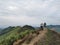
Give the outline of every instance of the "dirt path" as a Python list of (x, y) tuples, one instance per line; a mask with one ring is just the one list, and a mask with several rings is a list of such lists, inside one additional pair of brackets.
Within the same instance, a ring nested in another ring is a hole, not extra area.
[(32, 39), (32, 34), (30, 34), (28, 38), (27, 36), (27, 39), (20, 45), (29, 45), (25, 43), (27, 42), (26, 41), (30, 39), (31, 37)]
[(28, 37), (30, 36), (26, 35), (24, 38), (13, 43), (13, 45), (21, 45), (27, 38)]
[(27, 45), (33, 45), (38, 42), (41, 38), (43, 38), (45, 34), (47, 31), (48, 30), (43, 30), (45, 31), (41, 31), (39, 35), (32, 40), (31, 40), (30, 44)]

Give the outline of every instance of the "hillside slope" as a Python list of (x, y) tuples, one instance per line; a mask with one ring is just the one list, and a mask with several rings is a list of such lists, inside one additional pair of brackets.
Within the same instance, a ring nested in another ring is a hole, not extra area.
[(15, 26), (17, 27), (11, 27), (5, 28), (5, 29), (1, 31), (0, 36), (0, 45), (13, 45), (14, 42), (25, 37), (25, 36), (31, 32), (32, 32), (34, 31), (33, 26), (31, 29), (27, 28), (28, 27), (23, 28), (19, 26)]
[(16, 27), (10, 27), (5, 30), (7, 31), (3, 31), (5, 32), (1, 34), (3, 35), (0, 35), (0, 45), (60, 45), (60, 34), (59, 34), (56, 32), (52, 30), (47, 29), (41, 30), (43, 31), (37, 30), (36, 30), (33, 28), (29, 29), (31, 28), (27, 28), (30, 26), (26, 27), (28, 26), (24, 26), (24, 28), (18, 26)]
[(37, 45), (60, 45), (60, 34), (59, 34), (56, 32), (51, 30), (47, 30), (49, 31), (45, 34), (45, 38), (44, 36), (41, 40), (38, 41)]
[[(58, 34), (57, 32), (50, 30), (47, 29), (42, 31), (39, 31), (39, 35), (35, 35), (35, 37), (33, 38), (32, 35), (30, 39), (28, 39), (29, 38), (29, 36), (27, 37), (27, 39), (24, 40), (22, 43), (22, 44), (20, 43), (16, 45), (60, 45), (60, 34)], [(26, 43), (28, 41), (29, 43)], [(33, 34), (30, 34), (33, 35)], [(28, 39), (28, 40), (27, 39)]]

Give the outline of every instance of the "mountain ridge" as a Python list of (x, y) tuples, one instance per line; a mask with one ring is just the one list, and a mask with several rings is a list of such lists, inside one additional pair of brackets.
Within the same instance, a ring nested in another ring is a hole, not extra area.
[[(0, 35), (0, 45), (23, 45), (24, 44), (25, 45), (26, 44), (26, 45), (60, 45), (60, 34), (53, 30), (51, 30), (47, 28), (44, 28), (44, 30), (40, 30), (40, 29), (37, 30), (37, 29), (35, 29), (32, 27), (29, 26), (27, 27), (27, 26), (24, 26), (24, 28), (23, 28), (19, 26), (13, 28), (11, 27), (6, 28), (7, 29), (6, 32), (7, 30), (10, 30), (10, 31), (7, 32), (7, 33), (4, 33), (4, 34)], [(14, 44), (15, 42), (17, 42), (17, 44)], [(43, 35), (42, 37), (41, 35)], [(18, 40), (20, 40), (19, 42)], [(32, 28), (30, 29), (30, 28)], [(30, 28), (29, 28), (30, 27)], [(11, 30), (10, 29), (11, 29)], [(46, 32), (45, 31), (46, 31)], [(45, 33), (44, 33), (45, 32)], [(41, 38), (41, 39), (40, 38)]]

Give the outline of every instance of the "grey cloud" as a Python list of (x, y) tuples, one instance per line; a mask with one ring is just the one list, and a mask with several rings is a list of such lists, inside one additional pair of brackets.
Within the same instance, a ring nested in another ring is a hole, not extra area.
[[(60, 22), (59, 22), (60, 19), (59, 18), (60, 18), (60, 0), (0, 0), (0, 24), (3, 25), (5, 24), (5, 25), (9, 25), (10, 24), (10, 25), (19, 25), (22, 24), (23, 25), (23, 24), (33, 24), (33, 25), (37, 25), (40, 24), (41, 22), (47, 22), (48, 24), (57, 24), (57, 23), (60, 24)], [(7, 17), (9, 17), (10, 19), (8, 19)], [(56, 20), (52, 19), (55, 18)], [(12, 20), (11, 17), (13, 17)], [(14, 24), (14, 22), (17, 22)], [(6, 20), (8, 20), (7, 22)], [(25, 23), (23, 23), (25, 21)], [(3, 17), (6, 17), (6, 18)], [(1, 17), (2, 16), (2, 18)], [(26, 18), (24, 19), (24, 18)], [(1, 20), (3, 20), (1, 21)], [(19, 20), (21, 20), (19, 21)], [(53, 21), (53, 20), (55, 20)], [(2, 22), (4, 22), (2, 23)], [(18, 22), (20, 22), (18, 23)], [(58, 16), (57, 15), (58, 15)], [(57, 17), (56, 16), (57, 16)], [(23, 18), (22, 18), (23, 17)], [(7, 18), (7, 19), (6, 18)], [(13, 18), (14, 18), (14, 19)], [(28, 20), (27, 19), (28, 19)], [(30, 21), (29, 20), (30, 20)], [(29, 21), (29, 22), (28, 22)], [(55, 23), (56, 22), (56, 23)]]

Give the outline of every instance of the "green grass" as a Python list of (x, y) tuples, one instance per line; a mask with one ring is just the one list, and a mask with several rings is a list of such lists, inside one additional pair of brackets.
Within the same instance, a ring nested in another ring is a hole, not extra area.
[(26, 35), (34, 31), (27, 29), (28, 30), (24, 30), (20, 27), (15, 27), (14, 29), (10, 29), (12, 30), (0, 36), (0, 45), (12, 45), (14, 41), (15, 42), (17, 40), (21, 39)]

